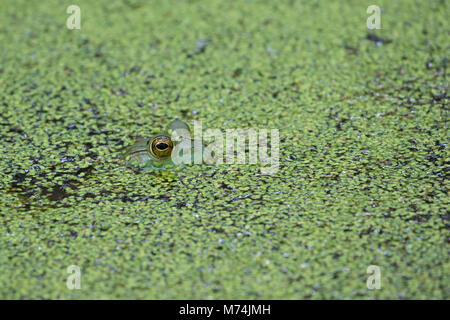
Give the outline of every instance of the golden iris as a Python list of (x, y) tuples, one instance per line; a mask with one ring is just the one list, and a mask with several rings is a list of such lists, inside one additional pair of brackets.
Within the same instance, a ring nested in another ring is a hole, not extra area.
[(164, 136), (160, 136), (153, 139), (154, 140), (149, 140), (148, 144), (149, 152), (150, 152), (156, 157), (160, 159), (165, 159), (171, 156), (171, 154), (173, 147), (173, 143), (170, 137)]

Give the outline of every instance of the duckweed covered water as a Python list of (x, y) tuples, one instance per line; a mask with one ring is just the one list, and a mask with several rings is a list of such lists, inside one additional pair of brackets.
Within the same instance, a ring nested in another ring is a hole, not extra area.
[[(367, 31), (367, 4), (359, 1), (76, 1), (81, 10), (81, 30), (66, 29), (68, 1), (43, 1), (3, 0), (0, 13), (0, 136), (0, 190), (0, 299), (102, 299), (106, 298), (195, 299), (317, 299), (321, 298), (374, 299), (449, 298), (449, 264), (448, 127), (448, 3), (444, 1), (377, 1), (382, 10), (382, 30)], [(127, 168), (120, 163), (119, 150), (133, 143), (135, 137), (155, 134), (176, 118), (186, 121), (199, 120), (208, 128), (275, 128), (280, 130), (280, 166), (276, 175), (263, 175), (255, 165), (186, 166), (173, 171), (146, 172)], [(381, 290), (369, 290), (366, 285), (368, 265), (381, 267)], [(81, 267), (81, 290), (69, 290), (66, 285), (69, 265)]]

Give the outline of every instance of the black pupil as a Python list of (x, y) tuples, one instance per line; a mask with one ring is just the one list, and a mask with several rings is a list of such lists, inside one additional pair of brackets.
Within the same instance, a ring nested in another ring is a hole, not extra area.
[(157, 144), (156, 147), (160, 150), (164, 150), (168, 148), (168, 144), (161, 142)]

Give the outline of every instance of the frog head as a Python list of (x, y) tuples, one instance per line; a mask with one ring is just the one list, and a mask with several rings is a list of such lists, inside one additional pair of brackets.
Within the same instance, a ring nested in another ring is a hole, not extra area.
[(169, 124), (164, 132), (159, 133), (149, 138), (140, 137), (133, 145), (125, 149), (123, 156), (126, 160), (127, 165), (143, 167), (145, 169), (165, 169), (174, 166), (171, 157), (172, 151), (177, 143), (172, 140), (172, 134), (176, 133), (174, 131), (185, 130), (190, 133), (189, 127), (184, 121), (176, 120), (169, 123)]

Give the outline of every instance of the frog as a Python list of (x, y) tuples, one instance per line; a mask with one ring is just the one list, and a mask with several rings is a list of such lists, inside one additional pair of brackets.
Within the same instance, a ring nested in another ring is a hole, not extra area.
[[(178, 120), (174, 120), (168, 124), (165, 130), (149, 137), (138, 137), (134, 143), (134, 144), (123, 149), (122, 159), (125, 160), (126, 166), (137, 167), (142, 167), (145, 171), (152, 170), (165, 170), (173, 168), (178, 165), (172, 160), (172, 151), (174, 151), (178, 141), (174, 140), (174, 135), (178, 138), (180, 132), (184, 134), (184, 137), (189, 136), (191, 132), (189, 126), (184, 121)], [(192, 151), (192, 158), (194, 154)]]

